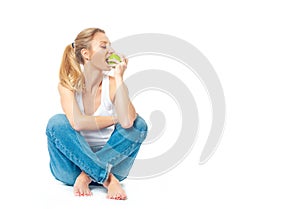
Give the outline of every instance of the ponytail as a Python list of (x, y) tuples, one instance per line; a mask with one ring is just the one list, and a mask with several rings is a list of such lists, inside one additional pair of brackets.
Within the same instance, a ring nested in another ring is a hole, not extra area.
[(84, 76), (81, 70), (80, 64), (84, 64), (84, 60), (81, 54), (81, 50), (85, 48), (86, 49), (90, 49), (90, 43), (97, 32), (105, 33), (105, 31), (101, 29), (97, 28), (87, 28), (79, 33), (74, 41), (74, 43), (70, 44), (66, 47), (63, 55), (59, 73), (60, 84), (69, 89), (73, 91), (81, 92), (84, 88), (85, 82)]
[(64, 51), (60, 68), (59, 72), (59, 76), (60, 84), (70, 90), (75, 91), (81, 91), (83, 90), (84, 82), (84, 77), (80, 67), (80, 65), (76, 58), (75, 54), (74, 49), (70, 43), (69, 45), (67, 45)]

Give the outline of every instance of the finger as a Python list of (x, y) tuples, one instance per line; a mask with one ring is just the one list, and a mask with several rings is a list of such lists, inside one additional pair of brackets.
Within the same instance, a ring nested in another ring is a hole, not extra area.
[(121, 62), (123, 63), (119, 63), (120, 69), (122, 69), (124, 72), (126, 70), (127, 66), (125, 62)]
[(128, 59), (123, 55), (121, 56), (119, 57), (121, 57), (121, 61), (127, 63), (128, 61)]
[(128, 62), (128, 58), (125, 57), (123, 60), (126, 64), (127, 66)]

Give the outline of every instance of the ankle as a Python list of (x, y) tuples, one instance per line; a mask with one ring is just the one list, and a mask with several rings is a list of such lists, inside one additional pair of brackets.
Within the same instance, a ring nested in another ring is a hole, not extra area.
[(119, 180), (111, 173), (110, 173), (108, 178), (107, 179), (103, 184), (106, 188), (110, 185), (113, 184), (119, 184)]
[(81, 173), (77, 178), (81, 179), (80, 180), (85, 182), (89, 184), (90, 183), (93, 181), (91, 179), (85, 172), (81, 172)]

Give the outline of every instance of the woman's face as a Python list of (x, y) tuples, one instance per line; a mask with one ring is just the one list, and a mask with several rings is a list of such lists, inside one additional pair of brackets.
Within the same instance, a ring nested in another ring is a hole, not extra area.
[(104, 33), (99, 32), (95, 34), (93, 39), (91, 42), (91, 48), (89, 51), (90, 58), (89, 59), (90, 63), (96, 68), (102, 70), (106, 70), (106, 71), (111, 69), (107, 61), (108, 57), (115, 51), (111, 48), (111, 44), (108, 38)]

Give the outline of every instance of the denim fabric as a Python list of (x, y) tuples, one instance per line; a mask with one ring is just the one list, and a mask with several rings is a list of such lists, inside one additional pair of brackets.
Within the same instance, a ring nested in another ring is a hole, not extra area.
[(58, 114), (50, 118), (46, 129), (46, 133), (48, 141), (48, 149), (50, 157), (50, 168), (51, 172), (56, 179), (68, 185), (73, 185), (78, 175), (83, 171), (94, 181), (102, 184), (107, 179), (109, 172), (113, 173), (118, 180), (121, 181), (127, 177), (136, 157), (140, 147), (147, 135), (147, 123), (138, 115), (132, 127), (128, 129), (122, 128), (120, 124), (116, 124), (115, 129), (107, 143), (100, 150), (91, 150), (88, 144), (80, 133), (72, 128), (68, 120), (64, 114)]

